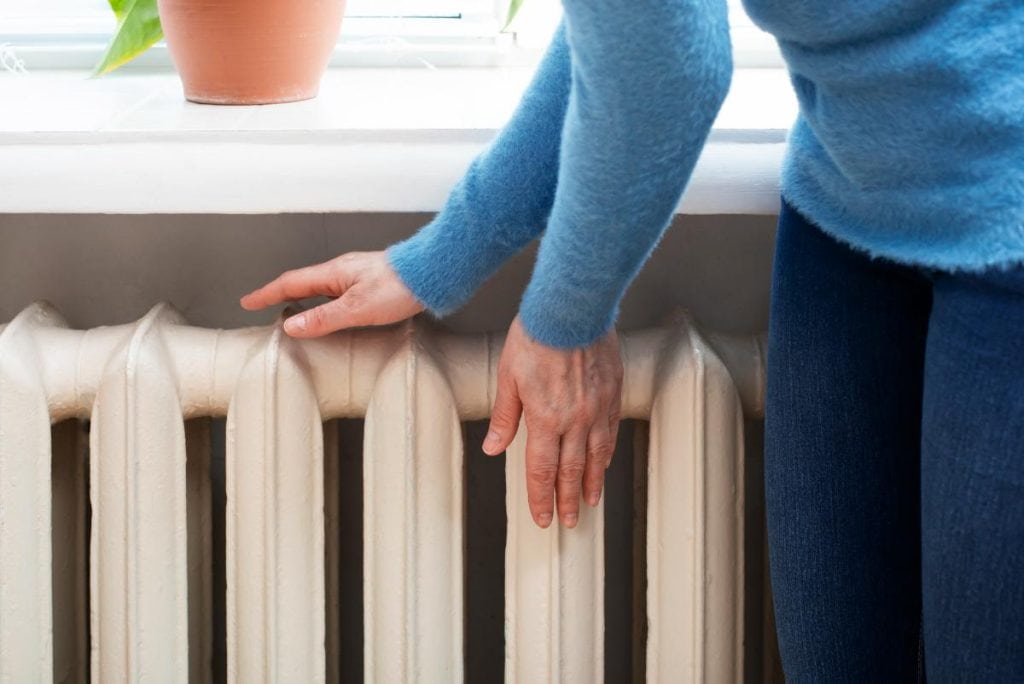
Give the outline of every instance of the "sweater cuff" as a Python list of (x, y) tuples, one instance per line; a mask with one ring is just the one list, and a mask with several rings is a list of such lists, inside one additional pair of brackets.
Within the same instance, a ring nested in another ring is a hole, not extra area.
[(593, 298), (593, 293), (584, 293), (556, 286), (552, 283), (543, 284), (531, 282), (523, 298), (520, 308), (520, 320), (528, 335), (536, 341), (551, 347), (567, 349), (589, 346), (609, 332), (614, 327), (619, 311), (619, 299), (614, 297), (611, 301)]
[(445, 211), (411, 237), (388, 248), (386, 257), (398, 276), (420, 302), (435, 316), (444, 317), (461, 307), (484, 281), (498, 269), (503, 262), (515, 252), (514, 248), (495, 242), (483, 243), (478, 239), (459, 239), (458, 217), (453, 218)]

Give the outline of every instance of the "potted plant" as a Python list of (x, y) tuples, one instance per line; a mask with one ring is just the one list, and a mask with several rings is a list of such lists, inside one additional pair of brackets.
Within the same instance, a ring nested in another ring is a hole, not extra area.
[(117, 18), (117, 29), (95, 72), (99, 75), (109, 73), (142, 53), (166, 35), (168, 49), (182, 79), (186, 98), (196, 102), (215, 104), (263, 104), (296, 101), (315, 97), (323, 74), (338, 37), (346, 0), (134, 0), (108, 0)]
[[(168, 48), (183, 82), (186, 99), (196, 102), (212, 104), (264, 104), (297, 101), (315, 97), (340, 30), (346, 0), (108, 0), (117, 20), (116, 31), (94, 72), (96, 76), (110, 73), (144, 52), (166, 36)], [(512, 21), (525, 0), (511, 0), (505, 27)]]

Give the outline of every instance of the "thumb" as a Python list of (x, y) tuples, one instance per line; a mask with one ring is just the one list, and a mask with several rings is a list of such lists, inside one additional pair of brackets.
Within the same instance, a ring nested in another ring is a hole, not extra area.
[(284, 321), (284, 330), (289, 336), (299, 338), (310, 338), (319, 337), (341, 329), (365, 325), (365, 315), (355, 306), (356, 298), (349, 295), (350, 290), (338, 298), (309, 310), (293, 315)]
[(505, 451), (513, 440), (518, 429), (522, 410), (522, 405), (514, 381), (507, 375), (500, 375), (488, 433), (483, 444), (483, 451), (487, 454), (492, 456), (497, 455)]

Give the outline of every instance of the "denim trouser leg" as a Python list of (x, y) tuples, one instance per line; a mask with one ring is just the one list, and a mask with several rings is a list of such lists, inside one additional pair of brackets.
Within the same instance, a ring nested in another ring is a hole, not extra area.
[(929, 682), (1024, 682), (1024, 267), (1003, 273), (993, 271), (982, 276), (936, 276), (925, 368), (922, 455), (922, 548), (925, 657)]
[(919, 451), (924, 353), (931, 294), (928, 281), (911, 270), (886, 262), (873, 262), (832, 240), (784, 205), (778, 230), (769, 336), (765, 471), (770, 563), (780, 649), (789, 683), (914, 681), (918, 667), (921, 609), (920, 596)]
[(915, 681), (925, 662), (929, 681), (1024, 681), (1024, 269), (974, 276), (936, 274), (866, 257), (833, 240), (784, 205), (778, 235), (769, 339), (765, 477), (771, 571), (782, 659), (789, 682), (864, 682)]

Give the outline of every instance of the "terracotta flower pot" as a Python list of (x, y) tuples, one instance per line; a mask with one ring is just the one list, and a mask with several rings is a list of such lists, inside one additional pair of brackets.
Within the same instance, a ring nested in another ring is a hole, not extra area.
[(339, 35), (345, 0), (158, 0), (159, 13), (170, 53), (184, 84), (186, 99), (196, 102), (215, 104), (263, 104), (296, 101), (315, 97), (324, 71)]

